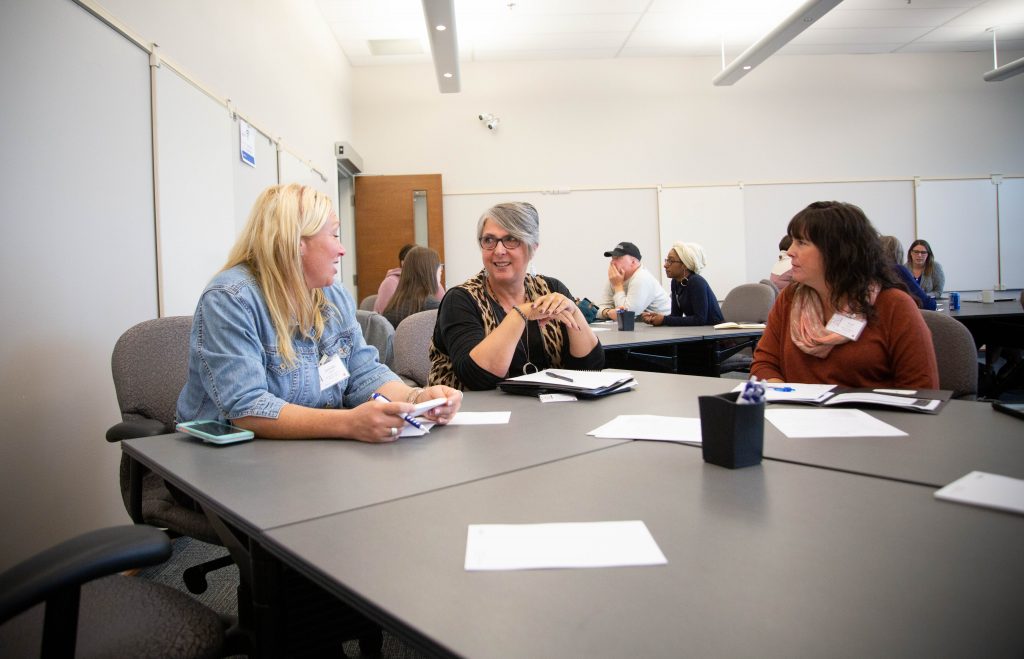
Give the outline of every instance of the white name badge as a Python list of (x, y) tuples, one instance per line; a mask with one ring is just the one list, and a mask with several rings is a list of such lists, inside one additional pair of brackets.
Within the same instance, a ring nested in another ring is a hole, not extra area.
[(329, 358), (325, 355), (321, 361), (318, 370), (321, 391), (333, 386), (344, 379), (349, 377), (350, 373), (340, 359), (338, 354)]
[(866, 325), (866, 320), (861, 319), (836, 312), (832, 317), (825, 328), (831, 331), (841, 335), (855, 342), (858, 339)]

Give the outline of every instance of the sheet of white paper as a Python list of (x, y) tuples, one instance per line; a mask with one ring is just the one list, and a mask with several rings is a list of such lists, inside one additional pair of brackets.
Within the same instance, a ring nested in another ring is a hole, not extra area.
[(509, 423), (511, 411), (485, 412), (472, 412), (460, 411), (453, 416), (448, 425), (488, 425), (505, 424)]
[(500, 524), (468, 525), (465, 565), (466, 571), (559, 568), (584, 568), (667, 564), (667, 560), (642, 520), (606, 522), (529, 524), (506, 525)]
[(680, 442), (700, 445), (702, 441), (700, 419), (651, 415), (619, 415), (609, 422), (587, 433), (589, 435), (602, 438), (651, 440)]
[[(767, 402), (806, 401), (820, 401), (828, 398), (835, 385), (765, 382), (765, 398)], [(745, 383), (740, 383), (731, 391), (736, 392), (741, 391)]]
[(402, 429), (398, 437), (419, 437), (428, 434), (435, 424), (435, 423), (427, 420), (423, 417), (418, 417), (417, 420), (423, 428), (421, 429), (417, 428), (412, 425), (407, 423)]
[(1024, 480), (978, 471), (973, 471), (941, 489), (935, 492), (934, 496), (939, 499), (1011, 512), (1024, 514)]
[(824, 404), (829, 405), (834, 405), (856, 403), (886, 405), (895, 407), (918, 408), (928, 410), (933, 410), (939, 406), (942, 401), (935, 399), (921, 399), (870, 392), (849, 392), (851, 393), (838, 394), (828, 399)]
[(539, 400), (543, 403), (558, 402), (572, 402), (578, 400), (576, 396), (571, 394), (553, 393), (549, 393), (547, 394), (542, 394), (538, 396)]
[(599, 332), (605, 332), (610, 331), (611, 327), (595, 327), (591, 326), (591, 331), (596, 333)]
[(861, 410), (853, 409), (768, 409), (765, 413), (765, 418), (789, 438), (862, 437), (905, 436), (907, 433), (881, 421)]

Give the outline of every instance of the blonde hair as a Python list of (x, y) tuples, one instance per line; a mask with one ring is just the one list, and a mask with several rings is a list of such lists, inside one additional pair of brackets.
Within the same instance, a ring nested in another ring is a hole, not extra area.
[(707, 260), (702, 246), (696, 243), (675, 242), (672, 247), (686, 269), (694, 274), (698, 274), (707, 266)]
[(278, 350), (288, 367), (295, 363), (295, 353), (292, 342), (297, 327), (300, 336), (319, 340), (325, 326), (324, 309), (330, 305), (321, 289), (310, 289), (305, 282), (301, 256), (301, 238), (317, 234), (327, 222), (333, 209), (328, 196), (310, 187), (294, 184), (270, 186), (261, 193), (254, 204), (247, 221), (229, 254), (223, 271), (244, 263), (256, 279), (265, 300), (278, 339)]

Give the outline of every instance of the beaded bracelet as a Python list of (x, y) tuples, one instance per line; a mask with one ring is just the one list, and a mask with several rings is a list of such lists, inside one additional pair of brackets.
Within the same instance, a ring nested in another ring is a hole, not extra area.
[(425, 389), (418, 387), (414, 387), (411, 391), (406, 400), (407, 403), (415, 403), (418, 397)]
[(523, 320), (528, 324), (529, 320), (525, 313), (516, 306), (513, 306), (512, 309), (514, 309)]

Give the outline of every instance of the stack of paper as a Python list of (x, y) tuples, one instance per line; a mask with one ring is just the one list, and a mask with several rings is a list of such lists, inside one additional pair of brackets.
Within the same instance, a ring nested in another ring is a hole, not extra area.
[(585, 371), (565, 369), (546, 369), (541, 371), (504, 380), (497, 385), (505, 392), (532, 395), (554, 392), (570, 393), (582, 398), (593, 398), (631, 389), (637, 385), (631, 373), (618, 371)]
[(700, 445), (702, 441), (700, 418), (690, 418), (650, 415), (619, 415), (611, 421), (586, 434), (601, 438), (651, 440), (677, 442)]

